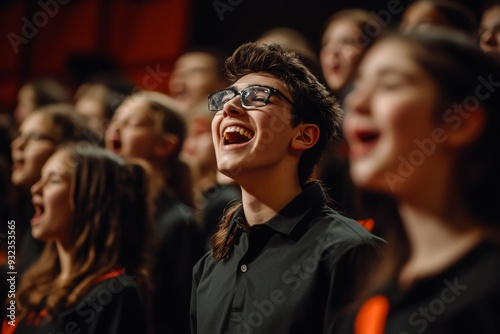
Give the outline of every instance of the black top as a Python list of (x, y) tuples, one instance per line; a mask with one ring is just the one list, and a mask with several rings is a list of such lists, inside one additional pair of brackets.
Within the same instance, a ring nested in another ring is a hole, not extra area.
[(157, 207), (154, 218), (154, 225), (152, 240), (151, 272), (152, 282), (152, 314), (153, 326), (156, 333), (189, 333), (189, 312), (192, 272), (193, 267), (202, 256), (205, 251), (204, 237), (195, 219), (192, 208), (184, 204), (165, 191), (156, 199)]
[[(148, 333), (148, 324), (145, 304), (138, 286), (135, 282), (133, 276), (125, 275), (120, 275), (100, 281), (73, 307), (63, 312), (49, 322), (45, 315), (41, 317), (32, 313), (15, 325), (15, 334), (33, 334), (68, 333), (93, 334)], [(6, 324), (10, 319), (6, 318), (3, 324), (3, 330), (12, 330), (11, 326)]]
[(211, 251), (198, 262), (193, 271), (193, 287), (191, 299), (191, 333), (318, 333), (327, 332), (333, 324), (338, 310), (347, 300), (356, 270), (361, 268), (357, 266), (357, 261), (368, 261), (378, 254), (377, 250), (380, 240), (372, 235), (356, 222), (340, 215), (324, 204), (324, 194), (318, 182), (309, 185), (277, 215), (264, 224), (256, 225), (247, 230), (244, 226), (244, 213), (242, 208), (234, 214), (229, 230), (239, 228), (233, 253), (227, 261), (215, 262)]
[[(354, 333), (358, 334), (377, 333), (414, 333), (435, 334), (476, 333), (487, 334), (500, 333), (500, 247), (485, 243), (480, 245), (470, 252), (459, 261), (439, 275), (420, 280), (407, 290), (401, 290), (396, 281), (392, 282), (379, 292), (365, 301), (356, 315), (342, 321), (335, 333)], [(357, 331), (353, 330), (356, 322)]]
[(226, 208), (231, 202), (241, 198), (241, 191), (239, 185), (231, 184), (217, 184), (212, 187), (202, 192), (203, 199), (202, 222), (205, 231), (206, 244), (209, 245), (211, 236), (217, 231), (217, 227)]

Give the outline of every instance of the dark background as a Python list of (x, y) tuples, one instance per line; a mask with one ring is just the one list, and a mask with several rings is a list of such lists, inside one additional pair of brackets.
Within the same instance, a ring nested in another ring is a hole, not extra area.
[[(144, 87), (156, 69), (158, 73), (153, 89), (168, 93), (166, 82), (173, 63), (177, 57), (189, 47), (214, 45), (230, 53), (241, 43), (257, 39), (265, 30), (282, 26), (295, 28), (306, 36), (315, 50), (319, 50), (321, 33), (326, 19), (338, 10), (355, 7), (365, 8), (391, 25), (398, 25), (403, 9), (412, 1), (406, 0), (338, 1), (316, 0), (301, 1), (293, 0), (103, 0), (0, 0), (0, 112), (11, 112), (15, 105), (17, 91), (25, 81), (42, 76), (54, 76), (64, 81), (72, 89), (99, 64), (103, 67), (111, 61), (114, 67), (140, 87)], [(37, 33), (19, 46), (17, 53), (8, 37), (14, 34), (22, 36), (27, 21), (33, 23), (34, 17), (43, 18), (44, 13), (47, 20), (37, 27)], [(462, 1), (478, 15), (484, 1)], [(57, 4), (57, 13), (48, 16), (44, 6)]]

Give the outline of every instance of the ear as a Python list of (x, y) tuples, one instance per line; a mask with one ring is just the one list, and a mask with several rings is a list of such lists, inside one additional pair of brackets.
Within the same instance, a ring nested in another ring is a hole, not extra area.
[(467, 111), (463, 110), (460, 114), (460, 118), (455, 118), (456, 122), (450, 123), (445, 123), (444, 127), (447, 138), (444, 144), (450, 148), (461, 148), (474, 142), (482, 133), (486, 124), (487, 120), (486, 112), (482, 106), (479, 106), (475, 108)]
[(177, 136), (170, 134), (162, 134), (158, 139), (155, 144), (153, 152), (156, 157), (161, 159), (166, 158), (172, 154), (176, 149), (179, 141)]
[(297, 131), (296, 135), (292, 140), (291, 145), (292, 149), (299, 150), (306, 150), (312, 148), (317, 142), (319, 138), (320, 132), (319, 127), (315, 124), (306, 123), (302, 123), (297, 126)]

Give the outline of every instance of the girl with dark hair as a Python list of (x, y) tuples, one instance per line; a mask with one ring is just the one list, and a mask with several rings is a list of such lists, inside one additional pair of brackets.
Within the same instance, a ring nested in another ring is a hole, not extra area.
[(28, 114), (19, 127), (17, 136), (11, 142), (13, 164), (12, 169), (11, 180), (17, 191), (17, 197), (14, 219), (18, 222), (16, 226), (17, 248), (17, 271), (19, 275), (38, 257), (43, 248), (43, 243), (34, 239), (29, 231), (30, 227), (29, 222), (34, 213), (29, 190), (40, 177), (42, 168), (48, 159), (56, 150), (59, 145), (87, 140), (91, 132), (84, 117), (76, 113), (72, 105), (59, 103), (44, 106)]
[(51, 156), (43, 168), (41, 179), (32, 186), (33, 203), (36, 212), (31, 221), (33, 237), (46, 242), (45, 248), (39, 259), (25, 272), (15, 298), (16, 317), (4, 320), (2, 333), (57, 333), (70, 331), (82, 333), (147, 333), (147, 323), (146, 310), (141, 289), (136, 282), (145, 283), (147, 278), (143, 268), (144, 258), (144, 244), (147, 230), (148, 214), (146, 201), (147, 183), (145, 171), (138, 165), (130, 164), (102, 149), (90, 146), (75, 145), (61, 148)]
[(192, 269), (197, 260), (202, 256), (205, 248), (203, 237), (193, 211), (193, 190), (190, 171), (188, 165), (181, 161), (179, 157), (186, 135), (186, 124), (175, 101), (162, 93), (145, 91), (134, 94), (123, 102), (117, 110), (106, 133), (106, 148), (125, 158), (141, 158), (151, 166), (156, 192), (153, 196), (154, 208), (152, 215), (153, 219), (152, 248), (151, 262), (153, 324), (157, 333), (184, 333), (189, 331), (189, 309)]
[(500, 200), (500, 167), (498, 159), (491, 158), (491, 146), (500, 141), (500, 66), (494, 59), (484, 54), (471, 39), (450, 32), (437, 30), (430, 33), (413, 33), (389, 35), (376, 42), (361, 63), (353, 92), (347, 96), (344, 132), (350, 148), (350, 171), (355, 184), (363, 189), (386, 194), (395, 200), (401, 219), (401, 224), (386, 226), (388, 247), (380, 267), (367, 288), (371, 295), (357, 312), (354, 325), (347, 320), (339, 333), (496, 333), (500, 327), (500, 245), (497, 207)]
[(382, 28), (376, 18), (367, 11), (362, 9), (346, 9), (333, 14), (326, 22), (322, 37), (322, 42), (320, 55), (321, 67), (328, 86), (333, 93), (341, 100), (350, 88), (350, 83), (359, 63), (366, 51), (380, 33)]

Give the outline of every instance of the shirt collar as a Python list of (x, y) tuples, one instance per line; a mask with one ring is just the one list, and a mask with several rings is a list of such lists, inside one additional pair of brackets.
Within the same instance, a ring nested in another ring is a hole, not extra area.
[[(315, 181), (305, 185), (303, 191), (290, 202), (272, 218), (265, 223), (269, 227), (282, 234), (290, 235), (298, 223), (316, 206), (324, 203), (324, 192), (320, 184)], [(237, 226), (244, 232), (246, 228), (244, 223), (245, 219), (242, 205), (233, 214), (225, 241)]]

